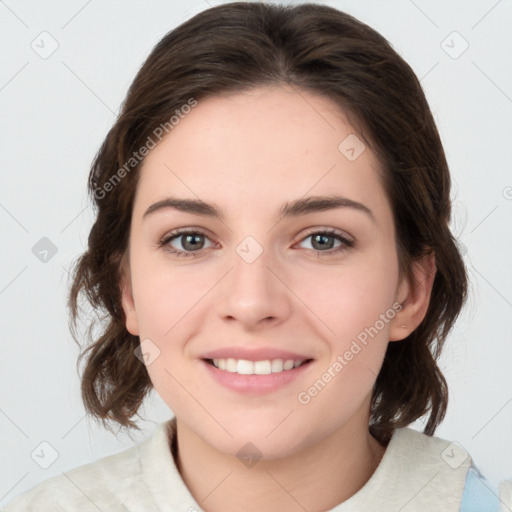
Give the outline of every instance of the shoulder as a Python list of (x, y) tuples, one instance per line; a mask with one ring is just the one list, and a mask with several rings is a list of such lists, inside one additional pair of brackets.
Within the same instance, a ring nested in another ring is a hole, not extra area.
[(160, 424), (151, 437), (132, 447), (117, 453), (61, 473), (42, 482), (11, 500), (2, 510), (6, 512), (52, 512), (78, 510), (85, 512), (103, 510), (128, 510), (122, 503), (134, 500), (142, 504), (147, 494), (143, 477), (143, 460), (148, 457), (149, 450), (157, 432), (161, 435), (166, 424)]
[(404, 460), (413, 463), (421, 462), (423, 467), (430, 467), (444, 473), (454, 474), (456, 473), (463, 474), (464, 479), (468, 470), (472, 464), (472, 460), (469, 454), (462, 445), (455, 441), (450, 441), (440, 437), (427, 435), (409, 427), (396, 429), (392, 438), (395, 450), (395, 457), (399, 460)]
[(472, 460), (469, 454), (459, 443), (450, 441), (436, 436), (430, 436), (408, 427), (403, 427), (395, 430), (387, 449), (390, 452), (386, 467), (386, 488), (395, 496), (388, 498), (407, 511), (428, 511), (441, 509), (445, 512), (458, 512), (459, 510), (467, 473), (472, 464)]
[(127, 485), (133, 484), (137, 475), (137, 471), (139, 446), (135, 446), (121, 452), (61, 473), (42, 482), (18, 496), (4, 508), (5, 512), (32, 511), (50, 511), (79, 510), (87, 511), (110, 510), (115, 506), (119, 507), (119, 498), (126, 490)]
[[(456, 441), (451, 441), (435, 436), (429, 436), (410, 428), (403, 428), (395, 431), (395, 447), (398, 458), (405, 467), (409, 466), (412, 471), (415, 464), (421, 463), (421, 470), (415, 470), (418, 477), (417, 482), (423, 481), (436, 498), (431, 504), (451, 503), (451, 509), (461, 512), (499, 512), (499, 500), (505, 502), (506, 492), (506, 484), (502, 483), (499, 490), (493, 487), (482, 474), (465, 448)], [(429, 498), (425, 498), (425, 503), (428, 504)]]

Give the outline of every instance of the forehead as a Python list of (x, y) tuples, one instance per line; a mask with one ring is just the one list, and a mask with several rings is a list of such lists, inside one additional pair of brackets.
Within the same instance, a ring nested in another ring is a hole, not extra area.
[(260, 212), (268, 205), (309, 195), (340, 194), (365, 204), (386, 208), (386, 200), (379, 175), (380, 167), (373, 154), (339, 107), (329, 98), (286, 87), (264, 87), (240, 93), (210, 97), (199, 102), (144, 159), (138, 186), (136, 205), (141, 208), (168, 195), (206, 199), (223, 205), (232, 202), (233, 207), (258, 208)]

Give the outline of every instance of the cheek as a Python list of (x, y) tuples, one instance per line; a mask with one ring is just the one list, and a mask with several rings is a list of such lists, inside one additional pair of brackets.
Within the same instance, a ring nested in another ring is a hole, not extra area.
[(212, 286), (208, 279), (200, 279), (200, 274), (194, 266), (185, 267), (172, 266), (162, 258), (146, 258), (148, 264), (144, 264), (141, 257), (139, 265), (132, 265), (137, 270), (131, 274), (134, 281), (134, 294), (135, 306), (142, 336), (163, 340), (173, 336), (174, 332), (182, 325), (186, 324), (193, 315), (198, 303), (206, 294)]
[(173, 409), (180, 410), (180, 404), (188, 403), (189, 398), (184, 389), (196, 394), (200, 392), (196, 382), (185, 368), (190, 355), (188, 341), (200, 333), (202, 324), (202, 313), (208, 292), (212, 290), (218, 278), (210, 272), (206, 275), (198, 271), (196, 266), (171, 266), (163, 257), (161, 261), (151, 260), (148, 256), (145, 261), (142, 256), (138, 261), (139, 265), (133, 265), (134, 296), (140, 330), (140, 338), (155, 355), (147, 370), (156, 390)]
[[(315, 279), (303, 278), (301, 286), (307, 286), (309, 290), (307, 302), (320, 320), (315, 323), (329, 328), (321, 327), (328, 352), (329, 362), (311, 380), (297, 398), (302, 407), (313, 417), (317, 415), (324, 417), (325, 428), (335, 427), (341, 419), (348, 420), (361, 405), (365, 397), (369, 397), (382, 364), (389, 341), (389, 322), (395, 317), (395, 311), (392, 307), (398, 272), (393, 258), (380, 256), (376, 254), (355, 265), (341, 267), (336, 271), (331, 267), (316, 274)], [(339, 403), (339, 408), (331, 406)]]
[(200, 325), (199, 321), (194, 321), (195, 316), (199, 310), (200, 300), (213, 285), (208, 285), (208, 279), (198, 280), (198, 272), (192, 267), (173, 267), (166, 262), (158, 263), (154, 259), (149, 265), (140, 264), (132, 274), (135, 284), (134, 297), (140, 329), (140, 337), (142, 344), (146, 343), (150, 353), (155, 354), (147, 367), (148, 374), (156, 391), (175, 413), (186, 411), (190, 404), (189, 392), (198, 397), (201, 390), (197, 388), (197, 383), (186, 369), (185, 360), (187, 356), (188, 340), (194, 337)]
[(329, 265), (312, 272), (305, 272), (297, 277), (293, 286), (298, 291), (297, 295), (305, 298), (304, 302), (315, 314), (319, 322), (324, 326), (323, 330), (331, 341), (334, 349), (341, 350), (361, 333), (378, 322), (377, 327), (382, 337), (387, 338), (388, 323), (380, 321), (382, 314), (390, 316), (394, 313), (392, 309), (398, 275), (398, 267), (392, 251), (377, 250), (360, 257), (340, 263), (338, 267)]

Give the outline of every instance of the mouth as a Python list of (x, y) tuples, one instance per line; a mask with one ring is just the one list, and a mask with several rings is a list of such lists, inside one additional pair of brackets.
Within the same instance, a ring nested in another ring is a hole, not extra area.
[(277, 374), (290, 371), (308, 364), (313, 360), (311, 359), (298, 360), (290, 359), (282, 359), (280, 358), (255, 361), (243, 359), (227, 358), (217, 358), (213, 359), (204, 359), (205, 362), (222, 371), (230, 373), (235, 373), (241, 375), (264, 375)]

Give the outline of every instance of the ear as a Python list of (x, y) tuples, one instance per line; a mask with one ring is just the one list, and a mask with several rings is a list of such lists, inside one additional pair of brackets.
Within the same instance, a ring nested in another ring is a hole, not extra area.
[(402, 306), (390, 323), (389, 337), (389, 341), (397, 341), (405, 338), (414, 331), (424, 318), (428, 308), (435, 275), (437, 270), (435, 260), (435, 253), (432, 251), (420, 259), (414, 262), (412, 270), (414, 277), (414, 283), (409, 283), (406, 277), (404, 276), (399, 286), (397, 294), (397, 299)]
[(126, 321), (126, 328), (132, 335), (139, 336), (139, 329), (132, 289), (130, 267), (128, 259), (124, 254), (121, 263), (121, 278), (120, 282), (122, 305)]

